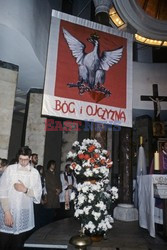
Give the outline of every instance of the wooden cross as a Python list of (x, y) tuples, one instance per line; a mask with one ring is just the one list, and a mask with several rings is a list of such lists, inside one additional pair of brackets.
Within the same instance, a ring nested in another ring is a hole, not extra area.
[(141, 101), (153, 101), (154, 105), (154, 117), (155, 121), (160, 121), (160, 111), (161, 109), (160, 102), (167, 102), (167, 96), (159, 96), (158, 93), (158, 86), (157, 84), (153, 84), (153, 95), (151, 96), (152, 95), (148, 96), (141, 96)]

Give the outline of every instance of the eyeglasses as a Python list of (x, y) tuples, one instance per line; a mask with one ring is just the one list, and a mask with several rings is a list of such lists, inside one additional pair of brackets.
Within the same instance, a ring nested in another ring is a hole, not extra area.
[(23, 158), (19, 157), (19, 161), (23, 162), (27, 162), (30, 161), (30, 158)]

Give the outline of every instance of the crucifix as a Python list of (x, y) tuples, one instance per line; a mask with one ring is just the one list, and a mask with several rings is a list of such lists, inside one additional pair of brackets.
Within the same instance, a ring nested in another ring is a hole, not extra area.
[(155, 121), (160, 121), (160, 111), (161, 109), (160, 102), (167, 102), (167, 96), (159, 96), (158, 93), (158, 86), (157, 84), (153, 84), (153, 95), (151, 96), (152, 95), (148, 96), (141, 96), (141, 101), (153, 101), (154, 105), (154, 117)]

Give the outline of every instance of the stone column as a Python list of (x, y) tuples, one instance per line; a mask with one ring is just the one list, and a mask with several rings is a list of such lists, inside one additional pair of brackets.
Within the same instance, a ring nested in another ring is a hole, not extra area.
[(120, 174), (120, 178), (119, 197), (120, 203), (114, 210), (114, 218), (124, 221), (133, 221), (138, 220), (138, 212), (137, 210), (132, 203), (132, 194), (133, 196), (132, 183), (133, 180), (132, 175), (132, 129), (130, 128), (122, 127), (120, 133), (120, 143), (119, 141), (120, 146), (119, 159), (120, 165), (119, 163)]
[(113, 3), (113, 1), (111, 0), (93, 0), (95, 7), (95, 14), (96, 20), (97, 22), (102, 24), (107, 25), (109, 24), (109, 10), (111, 7)]
[(130, 204), (132, 203), (132, 129), (130, 128), (126, 128), (122, 127), (120, 133), (120, 143), (119, 141), (120, 149), (120, 155), (119, 153), (120, 162), (119, 166), (120, 170), (120, 191), (119, 198), (121, 203), (125, 203)]
[(18, 66), (8, 63), (0, 61), (0, 157), (3, 158), (8, 158), (8, 154), (9, 140), (10, 138), (12, 121), (15, 95), (16, 86), (18, 74)]
[(27, 121), (25, 124), (25, 145), (27, 145), (31, 148), (33, 153), (37, 153), (38, 155), (39, 160), (38, 164), (43, 165), (44, 154), (45, 142), (45, 133), (46, 135), (45, 126), (45, 122), (46, 118), (42, 117), (41, 117), (42, 97), (42, 89), (41, 91), (37, 89), (31, 89), (28, 95), (27, 102)]

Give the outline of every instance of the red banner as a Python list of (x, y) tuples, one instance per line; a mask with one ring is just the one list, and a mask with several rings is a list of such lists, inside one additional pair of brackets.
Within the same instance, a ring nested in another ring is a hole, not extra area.
[(132, 126), (132, 38), (131, 36), (102, 25), (64, 14), (59, 12), (53, 11), (51, 24), (48, 53), (47, 62), (43, 103), (42, 114), (45, 115), (97, 122), (113, 124), (118, 124), (122, 126)]

